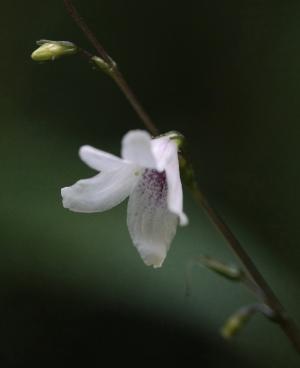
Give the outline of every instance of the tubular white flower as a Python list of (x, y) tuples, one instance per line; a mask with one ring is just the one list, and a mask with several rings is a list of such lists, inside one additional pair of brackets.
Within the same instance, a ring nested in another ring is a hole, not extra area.
[(82, 160), (93, 169), (101, 172), (97, 175), (88, 179), (80, 180), (72, 186), (61, 189), (64, 207), (76, 212), (102, 212), (115, 206), (129, 196), (127, 216), (127, 223), (130, 235), (135, 246), (146, 264), (158, 267), (162, 265), (172, 240), (175, 235), (178, 222), (182, 225), (186, 225), (188, 221), (183, 211), (183, 197), (179, 169), (178, 157), (176, 144), (167, 136), (152, 139), (147, 132), (138, 130), (128, 132), (124, 137), (122, 143), (122, 159), (89, 146), (82, 146), (79, 153)]

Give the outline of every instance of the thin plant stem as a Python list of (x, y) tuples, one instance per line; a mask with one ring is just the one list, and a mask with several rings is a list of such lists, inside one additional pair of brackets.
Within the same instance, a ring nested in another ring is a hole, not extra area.
[[(277, 322), (286, 335), (289, 340), (300, 354), (300, 334), (298, 328), (294, 322), (287, 314), (284, 308), (252, 260), (239, 241), (228, 226), (212, 207), (196, 185), (195, 185), (192, 191), (193, 196), (196, 203), (205, 210), (208, 216), (227, 241), (228, 246), (243, 266), (245, 273), (249, 277), (249, 282), (253, 282), (257, 287), (256, 297), (261, 300), (271, 309), (274, 314), (273, 320)], [(134, 94), (113, 60), (99, 42), (78, 12), (74, 6), (72, 0), (64, 0), (66, 8), (69, 14), (74, 20), (78, 26), (84, 33), (99, 55), (111, 69), (110, 75), (115, 82), (126, 97), (142, 121), (145, 126), (153, 136), (157, 136), (159, 131)], [(92, 55), (82, 50), (86, 56)]]
[(136, 96), (131, 89), (123, 76), (117, 68), (112, 74), (112, 77), (120, 89), (122, 91), (137, 114), (143, 122), (146, 127), (149, 131), (154, 137), (159, 135), (159, 131), (151, 119), (142, 106), (139, 102)]
[(71, 0), (64, 0), (65, 8), (66, 6), (67, 11), (72, 19), (75, 21), (78, 26), (82, 31), (93, 46), (99, 55), (104, 61), (110, 65), (111, 65), (111, 60), (107, 53), (100, 43), (99, 43), (97, 39), (78, 12), (73, 3)]

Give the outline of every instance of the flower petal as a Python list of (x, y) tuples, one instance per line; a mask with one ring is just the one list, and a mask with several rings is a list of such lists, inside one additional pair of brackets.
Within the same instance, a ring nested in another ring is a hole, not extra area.
[(177, 147), (174, 142), (170, 141), (170, 143), (168, 146), (168, 150), (169, 158), (165, 168), (166, 175), (167, 179), (168, 191), (167, 197), (168, 207), (170, 211), (178, 216), (180, 220), (180, 225), (184, 226), (188, 224), (188, 219), (183, 210), (183, 194), (182, 185), (180, 177), (179, 165), (178, 158)]
[(157, 167), (158, 171), (163, 171), (174, 154), (174, 148), (175, 146), (175, 151), (177, 156), (177, 149), (176, 145), (170, 138), (166, 136), (161, 136), (163, 137), (156, 138), (151, 141), (152, 151), (154, 156), (157, 163)]
[(180, 225), (187, 225), (188, 221), (187, 217), (183, 211), (183, 194), (181, 181), (180, 176), (178, 156), (177, 144), (168, 137), (166, 136), (164, 137), (160, 137), (152, 140), (152, 148), (157, 161), (158, 159), (160, 163), (159, 167), (161, 170), (165, 170), (167, 179), (168, 189), (168, 193), (167, 197), (168, 201), (168, 207), (171, 212), (178, 215), (180, 221)]
[(139, 130), (135, 130), (127, 133), (124, 137), (122, 141), (122, 151), (121, 156), (126, 160), (133, 163), (145, 168), (150, 168), (157, 169), (157, 161), (153, 153), (152, 148), (152, 142), (150, 134), (145, 131)]
[(85, 145), (80, 148), (79, 153), (80, 158), (84, 162), (90, 167), (98, 171), (108, 171), (118, 169), (125, 163), (121, 158), (100, 150), (88, 145)]
[(127, 223), (130, 235), (135, 246), (146, 264), (156, 267), (160, 267), (164, 260), (172, 240), (175, 235), (178, 222), (178, 218), (176, 214), (171, 213), (168, 208), (167, 199), (167, 186), (166, 175), (155, 170), (146, 169), (141, 179), (129, 197), (127, 217)]
[(63, 206), (75, 212), (86, 212), (84, 213), (101, 212), (107, 210), (121, 203), (131, 192), (138, 180), (138, 176), (135, 175), (135, 167), (132, 165), (124, 164), (120, 169), (107, 172), (103, 172), (91, 178), (80, 180), (73, 185), (73, 186), (62, 188), (61, 193), (63, 200)]

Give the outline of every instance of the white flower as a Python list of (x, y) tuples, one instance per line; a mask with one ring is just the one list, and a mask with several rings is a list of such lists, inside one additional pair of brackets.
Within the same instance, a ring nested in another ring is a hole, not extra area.
[(76, 212), (83, 212), (88, 213), (105, 211), (119, 204), (129, 196), (127, 215), (127, 223), (130, 235), (135, 246), (146, 264), (158, 267), (162, 265), (172, 240), (175, 235), (178, 222), (182, 225), (186, 225), (188, 221), (186, 216), (183, 212), (183, 202), (182, 185), (180, 180), (177, 145), (167, 136), (152, 139), (146, 131), (135, 130), (127, 133), (124, 137), (122, 143), (122, 158), (120, 158), (89, 146), (82, 146), (79, 152), (80, 158), (90, 167), (100, 172), (92, 178), (80, 180), (70, 187), (66, 187), (61, 190), (64, 207)]

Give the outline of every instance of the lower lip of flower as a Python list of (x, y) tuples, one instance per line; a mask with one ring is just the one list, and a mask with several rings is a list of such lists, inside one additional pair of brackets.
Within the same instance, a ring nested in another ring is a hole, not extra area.
[(162, 201), (164, 201), (167, 195), (167, 185), (166, 174), (163, 170), (163, 172), (158, 172), (157, 170), (151, 169), (145, 169), (144, 174), (143, 172), (141, 183), (140, 181), (141, 188), (143, 192), (148, 192), (149, 199), (153, 200), (157, 206), (158, 205), (161, 204)]

